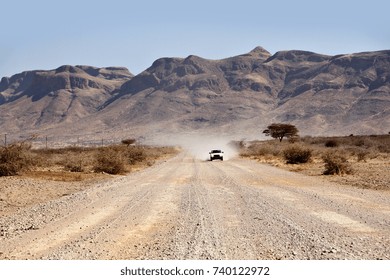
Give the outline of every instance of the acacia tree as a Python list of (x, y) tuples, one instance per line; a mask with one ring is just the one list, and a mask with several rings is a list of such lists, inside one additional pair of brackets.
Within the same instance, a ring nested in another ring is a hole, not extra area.
[(266, 130), (262, 131), (266, 136), (270, 136), (281, 141), (282, 141), (284, 137), (289, 138), (290, 138), (298, 136), (298, 130), (294, 125), (281, 123), (276, 123), (269, 125)]

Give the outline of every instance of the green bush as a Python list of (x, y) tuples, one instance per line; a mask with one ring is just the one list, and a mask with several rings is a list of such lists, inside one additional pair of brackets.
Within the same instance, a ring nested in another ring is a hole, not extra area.
[(325, 175), (332, 175), (336, 174), (339, 175), (346, 174), (350, 174), (352, 173), (352, 169), (350, 163), (348, 162), (346, 157), (339, 153), (334, 152), (336, 153), (329, 153), (325, 154), (322, 158), (325, 164), (325, 171), (322, 173)]
[(310, 160), (312, 155), (312, 151), (309, 149), (299, 146), (294, 145), (289, 147), (284, 150), (283, 154), (284, 158), (288, 164), (295, 164), (306, 163)]

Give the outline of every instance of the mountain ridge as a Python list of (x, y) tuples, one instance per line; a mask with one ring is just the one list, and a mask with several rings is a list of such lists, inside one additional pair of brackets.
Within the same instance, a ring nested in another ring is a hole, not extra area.
[(330, 56), (302, 50), (279, 51), (272, 55), (262, 47), (257, 47), (248, 53), (217, 60), (212, 60), (193, 55), (183, 58), (159, 58), (147, 69), (135, 76), (123, 67), (98, 68), (90, 66), (75, 66), (65, 65), (53, 70), (26, 71), (0, 80), (0, 129), (17, 133), (28, 131), (54, 133), (65, 130), (75, 134), (80, 130), (94, 134), (112, 133), (119, 136), (123, 134), (146, 135), (202, 132), (222, 134), (253, 135), (272, 122), (289, 122), (295, 124), (305, 134), (316, 135), (388, 133), (390, 123), (390, 50)]

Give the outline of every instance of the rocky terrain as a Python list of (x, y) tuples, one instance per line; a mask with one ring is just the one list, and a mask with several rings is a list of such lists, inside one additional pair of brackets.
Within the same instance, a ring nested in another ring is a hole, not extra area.
[(235, 135), (242, 137), (260, 137), (262, 129), (272, 122), (287, 122), (295, 124), (303, 135), (336, 135), (388, 133), (390, 124), (390, 51), (382, 51), (330, 56), (304, 51), (281, 51), (272, 55), (260, 46), (248, 53), (220, 60), (210, 60), (191, 55), (186, 58), (163, 58), (156, 60), (146, 71), (134, 76), (125, 68), (96, 68), (88, 66), (62, 66), (57, 69), (48, 71), (30, 71), (3, 78), (0, 84), (0, 129), (16, 137), (30, 133), (71, 137), (73, 135), (87, 134), (97, 137), (108, 135), (119, 138), (128, 135), (151, 137), (182, 132), (192, 132)]

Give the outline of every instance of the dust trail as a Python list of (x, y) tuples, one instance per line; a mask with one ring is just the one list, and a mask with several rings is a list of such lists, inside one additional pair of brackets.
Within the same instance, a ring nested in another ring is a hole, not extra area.
[(201, 134), (176, 134), (174, 135), (164, 136), (164, 139), (160, 139), (158, 142), (164, 145), (170, 145), (179, 146), (190, 153), (196, 158), (202, 160), (209, 160), (209, 152), (214, 149), (222, 150), (224, 153), (224, 160), (228, 160), (238, 155), (238, 151), (234, 145), (230, 142), (237, 140), (231, 136), (220, 136)]

